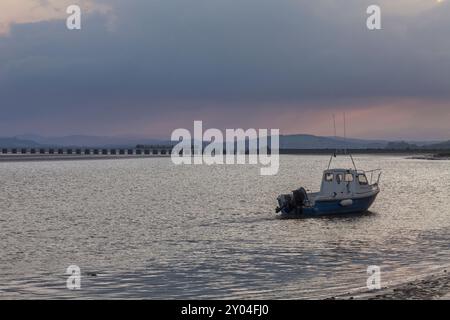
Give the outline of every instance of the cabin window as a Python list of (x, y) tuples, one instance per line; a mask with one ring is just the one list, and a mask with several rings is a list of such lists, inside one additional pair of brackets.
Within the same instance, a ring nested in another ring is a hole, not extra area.
[(349, 173), (348, 172), (345, 176), (345, 181), (348, 182), (353, 182), (353, 174)]
[(359, 184), (363, 185), (367, 185), (368, 183), (368, 181), (365, 175), (358, 175), (358, 178)]
[(324, 179), (326, 182), (332, 182), (333, 180), (333, 174), (331, 173), (326, 173)]
[(341, 183), (343, 180), (343, 174), (337, 174), (336, 176), (336, 180), (338, 184), (342, 184)]

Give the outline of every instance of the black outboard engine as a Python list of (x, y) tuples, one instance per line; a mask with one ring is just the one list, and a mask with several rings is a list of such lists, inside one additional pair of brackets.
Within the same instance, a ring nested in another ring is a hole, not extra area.
[(289, 213), (302, 214), (303, 208), (305, 205), (308, 198), (306, 190), (302, 187), (292, 192), (292, 195), (290, 194), (281, 195), (277, 198), (279, 206), (276, 209), (276, 213), (282, 211), (285, 213)]
[(298, 189), (293, 191), (293, 195), (294, 205), (297, 207), (303, 207), (305, 204), (305, 200), (307, 200), (307, 194), (305, 189), (304, 188), (300, 188)]
[(278, 213), (283, 210), (285, 212), (290, 212), (293, 208), (293, 198), (291, 194), (286, 194), (278, 196), (277, 200), (279, 205), (276, 209), (276, 213)]

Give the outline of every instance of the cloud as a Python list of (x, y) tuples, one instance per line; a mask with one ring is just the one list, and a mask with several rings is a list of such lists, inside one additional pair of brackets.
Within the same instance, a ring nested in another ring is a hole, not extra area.
[(0, 4), (0, 35), (8, 34), (12, 25), (19, 24), (32, 23), (55, 20), (65, 20), (67, 17), (66, 10), (69, 5), (77, 4), (82, 8), (85, 13), (99, 12), (106, 13), (110, 10), (108, 6), (94, 2), (94, 0), (12, 0), (2, 0)]
[[(217, 127), (242, 115), (250, 124), (255, 117), (261, 123), (277, 122), (280, 112), (304, 114), (314, 110), (326, 114), (337, 108), (344, 109), (347, 102), (353, 110), (368, 109), (374, 100), (403, 105), (405, 101), (429, 101), (429, 107), (450, 99), (450, 45), (447, 32), (450, 28), (450, 4), (415, 0), (381, 1), (383, 30), (372, 32), (365, 28), (366, 8), (373, 1), (357, 0), (342, 1), (320, 0), (315, 1), (271, 0), (136, 0), (112, 1), (87, 1), (92, 9), (83, 19), (83, 29), (79, 32), (69, 32), (57, 17), (56, 2), (60, 8), (65, 1), (41, 1), (38, 8), (47, 14), (17, 13), (0, 13), (10, 29), (8, 37), (0, 37), (0, 83), (1, 111), (5, 114), (2, 125), (15, 122), (30, 123), (63, 121), (68, 128), (91, 131), (101, 127), (105, 130), (130, 130), (130, 126), (121, 127), (119, 123), (140, 123), (132, 129), (145, 131), (141, 122), (135, 119), (158, 119), (160, 129), (162, 119), (171, 127), (170, 120), (179, 124), (177, 117), (192, 118), (188, 115), (207, 115)], [(113, 30), (107, 26), (111, 16), (115, 17)], [(18, 1), (17, 3), (35, 3), (39, 1)], [(255, 116), (263, 110), (264, 117)], [(64, 130), (53, 126), (55, 132)], [(110, 11), (101, 11), (106, 6)]]

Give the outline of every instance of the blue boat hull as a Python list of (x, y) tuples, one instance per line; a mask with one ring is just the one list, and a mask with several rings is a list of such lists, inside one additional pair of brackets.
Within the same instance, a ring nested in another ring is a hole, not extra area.
[(332, 200), (316, 201), (313, 207), (304, 207), (300, 209), (295, 209), (289, 212), (282, 210), (282, 216), (318, 216), (348, 214), (357, 213), (361, 213), (367, 211), (372, 205), (377, 197), (378, 193), (376, 193), (367, 197), (352, 199), (353, 203), (348, 206), (342, 206), (341, 203), (342, 199), (338, 200)]

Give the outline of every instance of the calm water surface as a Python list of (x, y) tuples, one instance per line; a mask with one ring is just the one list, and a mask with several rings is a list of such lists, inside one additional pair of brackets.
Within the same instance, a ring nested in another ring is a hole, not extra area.
[[(322, 172), (328, 161), (327, 156), (282, 156), (279, 175), (271, 177), (261, 177), (257, 166), (193, 166), (175, 167), (168, 158), (120, 160), (0, 163), (1, 180), (0, 189), (0, 298), (237, 298), (252, 299), (281, 298), (290, 299), (327, 297), (363, 288), (366, 283), (366, 271), (369, 264), (381, 266), (383, 284), (389, 284), (428, 273), (450, 263), (450, 161), (411, 160), (390, 156), (359, 156), (355, 158), (360, 169), (383, 168), (382, 192), (369, 213), (355, 216), (313, 219), (285, 220), (277, 219), (274, 213), (276, 196), (304, 185), (315, 191), (319, 188)], [(77, 264), (82, 270), (81, 291), (66, 290), (66, 267)], [(339, 166), (351, 167), (346, 158), (334, 163)]]

